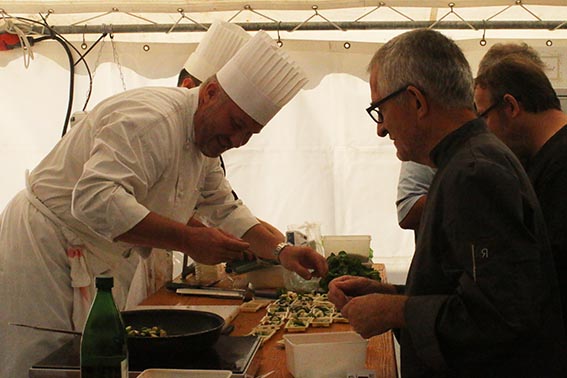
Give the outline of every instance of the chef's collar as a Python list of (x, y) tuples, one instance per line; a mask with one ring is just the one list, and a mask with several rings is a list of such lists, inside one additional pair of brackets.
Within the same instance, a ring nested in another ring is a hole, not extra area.
[(447, 160), (453, 155), (455, 150), (457, 149), (472, 136), (482, 133), (487, 131), (487, 126), (483, 119), (479, 118), (475, 118), (450, 133), (446, 136), (434, 147), (430, 153), (431, 160), (437, 168), (439, 168), (446, 163)]
[(187, 90), (187, 102), (185, 118), (187, 123), (186, 132), (185, 149), (189, 149), (194, 144), (195, 138), (194, 116), (196, 112), (198, 107), (199, 91), (199, 86)]

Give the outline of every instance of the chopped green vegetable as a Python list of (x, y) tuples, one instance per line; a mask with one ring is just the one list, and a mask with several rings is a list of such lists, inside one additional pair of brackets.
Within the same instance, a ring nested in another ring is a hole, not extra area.
[(381, 281), (381, 278), (379, 272), (374, 270), (370, 267), (363, 265), (361, 259), (355, 256), (350, 256), (344, 251), (340, 251), (336, 256), (333, 252), (327, 259), (329, 271), (326, 277), (320, 280), (319, 285), (324, 292), (328, 292), (328, 283), (335, 278), (346, 275), (366, 277), (374, 280)]

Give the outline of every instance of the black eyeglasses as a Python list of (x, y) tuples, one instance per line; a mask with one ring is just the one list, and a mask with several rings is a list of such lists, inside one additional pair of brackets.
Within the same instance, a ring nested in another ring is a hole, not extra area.
[(382, 105), (389, 100), (402, 93), (408, 89), (408, 85), (407, 85), (395, 91), (378, 101), (371, 104), (366, 110), (372, 119), (377, 123), (383, 123), (384, 119), (383, 115), (379, 108)]
[(478, 113), (478, 118), (482, 118), (486, 119), (488, 115), (488, 113), (495, 109), (497, 107), (502, 103), (502, 98), (491, 105), (481, 113), (479, 115)]

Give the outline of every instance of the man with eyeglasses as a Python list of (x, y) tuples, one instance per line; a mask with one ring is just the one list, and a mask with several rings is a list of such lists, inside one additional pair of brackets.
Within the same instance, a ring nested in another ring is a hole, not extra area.
[(477, 108), (485, 119), (490, 130), (504, 142), (517, 156), (522, 161), (535, 190), (543, 212), (554, 257), (561, 295), (564, 323), (567, 329), (567, 251), (567, 223), (564, 218), (567, 213), (567, 202), (564, 197), (567, 189), (567, 114), (562, 111), (560, 102), (549, 80), (541, 68), (531, 60), (516, 56), (510, 56), (491, 66), (476, 78), (474, 94)]
[[(398, 222), (401, 228), (411, 230), (417, 232), (427, 195), (428, 190), (436, 170), (425, 165), (410, 161), (406, 162), (402, 162), (400, 170), (396, 203), (398, 219)], [(479, 64), (478, 73), (479, 75), (490, 66), (504, 57), (512, 54), (529, 59), (544, 69), (545, 65), (538, 53), (535, 49), (525, 43), (497, 43), (491, 47), (483, 57)]]
[(405, 286), (385, 284), (358, 277), (340, 277), (330, 282), (329, 297), (349, 320), (354, 329), (366, 338), (394, 329), (399, 330), (402, 377), (505, 377), (565, 376), (561, 370), (560, 345), (563, 331), (556, 277), (542, 214), (529, 179), (515, 155), (487, 128), (484, 120), (475, 113), (473, 101), (473, 77), (468, 63), (458, 45), (435, 30), (419, 29), (399, 35), (379, 49), (369, 64), (372, 105), (367, 110), (376, 122), (378, 136), (392, 139), (401, 161), (413, 161), (437, 168), (426, 202), (411, 268)]

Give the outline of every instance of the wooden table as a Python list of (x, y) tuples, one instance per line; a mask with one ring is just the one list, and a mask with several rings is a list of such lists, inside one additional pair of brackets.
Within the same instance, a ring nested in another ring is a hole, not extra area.
[[(391, 332), (386, 333), (369, 339), (367, 358), (367, 368), (376, 371), (376, 378), (396, 378), (397, 374), (393, 336)], [(284, 333), (282, 328), (258, 350), (253, 362), (258, 368), (257, 376), (274, 370), (276, 372), (269, 378), (293, 378), (287, 369), (285, 351), (277, 341), (281, 340)], [(195, 296), (178, 295), (171, 291), (164, 288), (142, 302), (141, 305), (240, 305), (242, 301), (233, 299), (223, 299)], [(265, 308), (254, 313), (241, 312), (232, 323), (235, 327), (231, 335), (236, 336), (246, 335), (257, 325), (265, 314)], [(330, 328), (308, 328), (308, 332), (331, 332), (352, 331), (352, 327), (348, 324), (341, 324), (333, 323)], [(384, 281), (386, 281), (386, 272), (383, 264), (375, 264), (375, 269), (380, 271)]]

